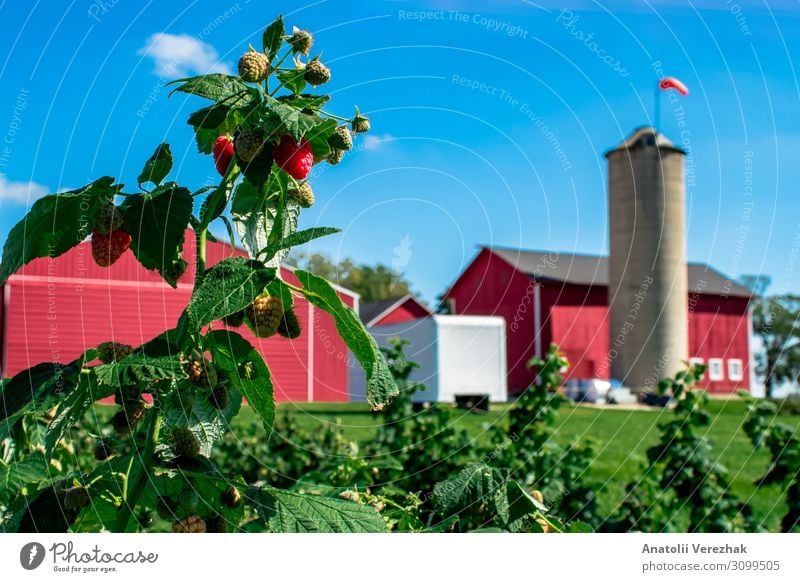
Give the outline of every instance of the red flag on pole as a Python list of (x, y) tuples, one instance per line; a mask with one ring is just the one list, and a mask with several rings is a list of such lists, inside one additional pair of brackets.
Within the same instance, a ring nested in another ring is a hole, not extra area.
[(660, 80), (659, 85), (659, 89), (666, 91), (667, 90), (673, 89), (677, 91), (682, 95), (685, 96), (689, 94), (689, 90), (686, 85), (675, 77), (665, 77)]

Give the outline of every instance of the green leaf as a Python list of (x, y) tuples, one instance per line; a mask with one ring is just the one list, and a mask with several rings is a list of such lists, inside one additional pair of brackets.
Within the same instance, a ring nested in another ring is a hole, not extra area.
[(127, 197), (120, 208), (127, 229), (132, 238), (131, 249), (139, 261), (146, 269), (158, 270), (169, 284), (176, 288), (177, 282), (171, 273), (172, 265), (181, 258), (184, 235), (193, 210), (193, 199), (190, 190), (170, 183), (159, 187), (152, 192), (140, 195)]
[(272, 112), (277, 115), (283, 124), (287, 132), (298, 142), (310, 130), (316, 126), (326, 121), (322, 118), (316, 115), (307, 114), (284, 102), (268, 96), (266, 98)]
[(196, 127), (195, 130), (195, 139), (199, 153), (208, 155), (212, 153), (214, 143), (219, 136), (219, 132), (215, 129), (207, 129)]
[(193, 294), (190, 302), (186, 309), (189, 324), (193, 330), (198, 330), (205, 325), (241, 310), (251, 304), (275, 276), (275, 269), (265, 268), (262, 263), (242, 257), (231, 257), (218, 262), (206, 272), (201, 282)]
[(79, 374), (84, 362), (84, 357), (82, 356), (69, 364), (51, 363), (41, 363), (19, 373), (3, 384), (0, 396), (0, 425), (6, 425), (23, 414), (30, 411), (45, 411), (51, 408), (68, 394), (77, 386)]
[(3, 251), (2, 263), (0, 265), (0, 284), (4, 283), (10, 275), (35, 258), (44, 257), (54, 258), (66, 252), (80, 243), (91, 233), (99, 208), (112, 200), (122, 190), (122, 185), (113, 186), (114, 178), (104, 177), (80, 189), (46, 196), (36, 201), (27, 216), (14, 226), (8, 234)]
[(169, 144), (163, 143), (158, 146), (153, 154), (146, 163), (138, 179), (140, 187), (145, 183), (149, 182), (158, 186), (164, 178), (168, 175), (172, 168), (173, 160)]
[(213, 339), (212, 351), (214, 363), (225, 372), (232, 385), (247, 401), (252, 410), (259, 416), (268, 435), (272, 430), (275, 414), (274, 388), (269, 368), (258, 351), (246, 340), (238, 334), (227, 330), (217, 330), (210, 333)]
[(371, 506), (340, 499), (302, 494), (270, 487), (259, 489), (249, 489), (247, 498), (255, 507), (264, 520), (268, 522), (271, 530), (280, 533), (379, 533), (387, 531), (386, 523), (379, 513)]
[(338, 124), (334, 119), (327, 119), (307, 132), (305, 137), (311, 144), (313, 152), (315, 157), (325, 156), (329, 154), (331, 149), (328, 143), (328, 138), (332, 135)]
[(195, 111), (188, 117), (188, 124), (196, 128), (215, 130), (221, 126), (225, 121), (231, 107), (223, 104), (215, 104)]
[[(306, 93), (302, 94), (284, 95), (277, 97), (278, 100), (300, 109), (319, 109), (329, 101), (330, 101), (330, 95), (320, 95)], [(334, 126), (336, 123), (334, 120)]]
[(360, 319), (352, 309), (343, 304), (333, 287), (324, 279), (306, 271), (296, 270), (294, 274), (303, 286), (302, 293), (310, 303), (326, 311), (333, 316), (338, 332), (365, 370), (367, 379), (367, 401), (371, 408), (379, 410), (391, 401), (399, 392), (385, 360), (374, 339), (365, 329)]
[(433, 492), (433, 504), (437, 511), (444, 517), (463, 514), (470, 515), (476, 513), (481, 505), (485, 504), (493, 510), (497, 509), (498, 505), (502, 508), (505, 502), (507, 475), (504, 471), (492, 468), (483, 463), (471, 463), (458, 474), (442, 482), (435, 484)]
[(285, 34), (285, 28), (282, 16), (278, 16), (264, 31), (262, 38), (263, 49), (265, 53), (267, 53), (270, 61), (272, 61), (280, 48), (282, 42), (282, 38)]
[(183, 83), (172, 92), (180, 92), (200, 96), (232, 108), (248, 107), (259, 102), (260, 98), (258, 90), (243, 83), (238, 77), (220, 74), (212, 74), (176, 80), (167, 84)]
[(95, 366), (94, 369), (98, 382), (112, 387), (125, 386), (139, 386), (163, 380), (170, 380), (180, 377), (184, 377), (183, 367), (178, 354), (154, 356), (139, 352), (135, 352), (120, 361)]
[(264, 216), (266, 201), (266, 194), (254, 186), (247, 180), (243, 180), (235, 190), (231, 207), (231, 215), (236, 229), (245, 247), (252, 257), (257, 257), (259, 252), (267, 246), (267, 234)]
[(546, 513), (547, 509), (545, 506), (533, 497), (516, 481), (509, 481), (507, 487), (507, 502), (508, 512), (503, 517), (509, 526), (515, 522), (537, 512)]
[[(169, 427), (184, 426), (189, 428), (197, 438), (200, 444), (200, 454), (207, 457), (211, 455), (213, 444), (222, 438), (230, 428), (230, 420), (239, 412), (243, 397), (235, 390), (229, 390), (229, 400), (227, 405), (224, 409), (220, 410), (213, 406), (203, 394), (198, 393), (194, 399), (191, 409), (187, 411), (176, 403), (173, 398), (163, 398), (162, 411), (165, 424)], [(171, 433), (169, 428), (164, 435), (164, 441), (168, 440)]]
[(110, 386), (99, 387), (94, 373), (80, 375), (78, 385), (59, 406), (57, 415), (52, 421), (48, 429), (45, 440), (45, 454), (48, 459), (52, 457), (56, 445), (67, 436), (69, 430), (79, 422), (96, 401), (105, 398), (114, 394), (115, 388)]
[(277, 244), (269, 246), (264, 252), (264, 260), (268, 260), (274, 257), (278, 251), (285, 249), (290, 249), (295, 246), (298, 246), (319, 238), (341, 232), (340, 229), (329, 227), (317, 227), (296, 232), (279, 241)]
[(36, 452), (31, 455), (13, 463), (7, 464), (0, 462), (0, 504), (5, 505), (27, 485), (34, 484), (49, 479), (51, 470), (47, 461), (42, 454)]
[(273, 150), (269, 147), (263, 147), (256, 157), (249, 162), (237, 161), (241, 168), (242, 172), (249, 182), (256, 188), (261, 189), (267, 181), (271, 173), (273, 166)]
[(294, 94), (300, 94), (306, 86), (305, 73), (305, 69), (296, 69), (294, 70), (286, 70), (277, 72), (276, 75), (278, 79), (283, 86)]

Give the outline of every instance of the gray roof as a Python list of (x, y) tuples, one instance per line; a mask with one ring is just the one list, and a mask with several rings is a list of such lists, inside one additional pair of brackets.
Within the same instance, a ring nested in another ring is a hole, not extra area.
[[(601, 256), (542, 251), (534, 251), (489, 247), (485, 247), (520, 271), (539, 280), (560, 282), (581, 285), (608, 286), (608, 257)], [(687, 263), (689, 291), (698, 290), (700, 293), (726, 295), (741, 297), (750, 297), (751, 293), (747, 288), (731, 281), (724, 275), (706, 264), (698, 263)]]
[(407, 300), (412, 300), (422, 307), (430, 313), (433, 313), (429, 308), (411, 293), (405, 294), (407, 295), (382, 300), (367, 302), (361, 302), (359, 306), (359, 315), (363, 323), (369, 325), (373, 320), (377, 318), (394, 307), (404, 304)]

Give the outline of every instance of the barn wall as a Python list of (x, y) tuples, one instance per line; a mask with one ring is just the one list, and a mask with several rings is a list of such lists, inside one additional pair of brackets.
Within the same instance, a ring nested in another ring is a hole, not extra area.
[(608, 355), (609, 351), (607, 293), (605, 287), (575, 285), (544, 281), (541, 285), (541, 299), (545, 346), (554, 343), (558, 345), (570, 363), (566, 378), (609, 378)]
[(430, 315), (429, 312), (413, 300), (409, 298), (402, 304), (398, 306), (385, 316), (372, 325), (382, 325), (407, 321)]
[[(0, 321), (6, 336), (6, 369), (2, 370), (3, 375), (10, 376), (43, 361), (69, 361), (102, 341), (112, 340), (138, 345), (173, 327), (191, 295), (194, 265), (190, 265), (176, 290), (170, 287), (156, 274), (143, 269), (128, 252), (113, 267), (105, 269), (94, 264), (88, 242), (55, 259), (36, 259), (7, 281), (10, 308)], [(310, 325), (312, 309), (303, 298), (295, 298), (296, 312), (305, 333), (295, 341), (276, 336), (266, 339), (255, 338), (246, 325), (235, 329), (260, 351), (272, 370), (278, 401), (305, 401), (312, 385), (315, 400), (345, 400), (347, 395), (346, 361), (334, 359), (320, 348), (314, 351), (314, 366), (309, 365), (312, 345), (321, 341), (316, 332), (317, 324)], [(207, 244), (207, 262), (209, 266), (232, 254), (246, 257), (246, 252), (219, 242)], [(330, 316), (322, 312), (320, 322), (336, 340), (336, 353), (347, 352), (343, 342), (339, 339)], [(183, 256), (189, 261), (194, 254), (194, 235), (188, 230)], [(295, 284), (299, 283), (289, 270), (283, 269), (282, 277)], [(352, 307), (355, 300), (350, 295), (340, 294), (345, 302)], [(309, 382), (308, 369), (314, 369), (314, 378)]]
[[(748, 311), (749, 302), (747, 298), (722, 296), (706, 294), (689, 295), (689, 357), (702, 359), (704, 364), (708, 364), (710, 358), (719, 358), (723, 360), (723, 368), (724, 380), (712, 381), (707, 371), (700, 385), (713, 393), (730, 393), (740, 388), (748, 388), (750, 384), (750, 377)], [(729, 378), (728, 363), (730, 359), (740, 359), (743, 365), (743, 378), (739, 381)]]
[[(499, 315), (506, 320), (508, 376), (508, 393), (517, 393), (525, 389), (532, 380), (532, 375), (526, 364), (534, 354), (535, 347), (534, 318), (534, 292), (535, 286), (529, 277), (525, 276), (487, 249), (482, 249), (470, 265), (447, 293), (447, 297), (455, 300), (454, 314), (486, 315)], [(547, 343), (543, 343), (546, 350)]]

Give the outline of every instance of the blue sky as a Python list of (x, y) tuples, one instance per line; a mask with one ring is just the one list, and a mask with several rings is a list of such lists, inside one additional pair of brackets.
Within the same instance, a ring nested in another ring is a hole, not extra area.
[(232, 70), (248, 43), (259, 44), (261, 30), (277, 14), (316, 34), (316, 47), (333, 70), (331, 110), (349, 116), (355, 103), (372, 118), (373, 131), (341, 165), (319, 172), (315, 182), (317, 205), (302, 216), (302, 226), (340, 226), (345, 232), (309, 247), (337, 256), (390, 264), (402, 269), (425, 299), (431, 300), (459, 274), (480, 243), (596, 254), (607, 251), (606, 167), (602, 153), (640, 125), (653, 123), (653, 89), (661, 70), (686, 82), (692, 93), (672, 103), (663, 96), (660, 128), (670, 139), (689, 149), (688, 252), (690, 260), (707, 262), (734, 277), (745, 272), (770, 274), (773, 292), (800, 291), (800, 196), (800, 88), (796, 63), (800, 57), (800, 5), (796, 2), (642, 0), (541, 2), (499, 1), (247, 2), (0, 2), (0, 175), (0, 241), (37, 195), (80, 186), (100, 175), (113, 175), (133, 189), (143, 162), (160, 141), (169, 141), (176, 156), (176, 179), (193, 189), (217, 178), (210, 158), (197, 155), (186, 117), (202, 100), (169, 94), (162, 84), (173, 76)]

